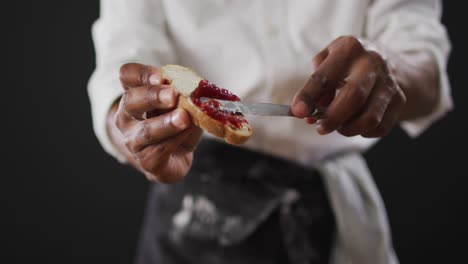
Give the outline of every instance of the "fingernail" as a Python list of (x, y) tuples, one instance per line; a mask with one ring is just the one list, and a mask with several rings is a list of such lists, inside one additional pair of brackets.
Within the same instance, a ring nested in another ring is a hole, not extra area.
[(318, 123), (316, 127), (317, 132), (321, 135), (325, 135), (330, 133), (329, 131), (325, 130), (323, 126), (321, 125), (323, 124)]
[(185, 110), (177, 109), (173, 114), (171, 118), (171, 123), (176, 127), (182, 130), (188, 127), (188, 121), (186, 117), (184, 115), (186, 114), (182, 112)]
[(159, 85), (161, 84), (160, 77), (158, 74), (154, 74), (150, 76), (149, 79), (149, 83), (152, 85)]
[(310, 109), (308, 105), (303, 101), (299, 101), (296, 108), (298, 113), (300, 114), (300, 117), (304, 117), (308, 116), (311, 110)]
[(165, 89), (160, 90), (159, 94), (159, 98), (160, 102), (161, 102), (169, 106), (172, 106), (172, 104), (174, 101), (174, 95), (173, 90), (169, 88), (165, 88)]

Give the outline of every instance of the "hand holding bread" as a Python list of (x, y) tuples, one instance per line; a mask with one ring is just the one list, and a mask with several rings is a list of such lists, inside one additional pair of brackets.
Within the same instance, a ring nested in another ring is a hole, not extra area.
[[(192, 70), (176, 65), (169, 65), (159, 68), (132, 63), (121, 66), (120, 78), (124, 93), (119, 102), (112, 107), (108, 120), (108, 128), (110, 136), (114, 144), (132, 165), (142, 171), (150, 181), (157, 182), (171, 183), (179, 180), (187, 174), (192, 164), (193, 154), (201, 135), (202, 129), (224, 139), (229, 143), (236, 144), (244, 143), (249, 137), (252, 130), (242, 115), (230, 113), (222, 113), (212, 104), (197, 104), (197, 98), (193, 95), (216, 91), (224, 95), (236, 96), (207, 82)], [(198, 89), (200, 84), (205, 84), (202, 90)]]
[(118, 105), (114, 105), (108, 119), (108, 127), (110, 136), (114, 144), (132, 165), (144, 173), (148, 180), (155, 182), (173, 183), (183, 178), (188, 172), (192, 163), (194, 151), (201, 135), (201, 129), (193, 124), (187, 111), (177, 108), (178, 94), (170, 85), (164, 84), (160, 70), (154, 67), (133, 63), (122, 65), (120, 72), (120, 79), (124, 92)]

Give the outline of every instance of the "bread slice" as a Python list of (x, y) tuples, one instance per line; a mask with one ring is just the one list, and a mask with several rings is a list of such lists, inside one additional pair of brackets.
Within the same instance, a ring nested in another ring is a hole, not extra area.
[(165, 80), (180, 93), (178, 107), (187, 110), (191, 115), (193, 123), (208, 132), (218, 137), (223, 138), (227, 143), (234, 144), (242, 144), (248, 140), (252, 133), (252, 129), (246, 120), (240, 114), (228, 113), (242, 119), (246, 122), (241, 122), (240, 125), (234, 125), (228, 121), (224, 123), (214, 118), (193, 102), (191, 95), (199, 86), (200, 82), (204, 80), (204, 79), (191, 69), (177, 65), (166, 65), (160, 68), (164, 80)]

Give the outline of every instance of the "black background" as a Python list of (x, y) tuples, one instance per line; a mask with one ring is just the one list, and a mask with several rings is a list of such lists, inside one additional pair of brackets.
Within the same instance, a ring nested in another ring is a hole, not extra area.
[[(17, 1), (3, 6), (2, 27), (2, 41), (8, 48), (3, 50), (2, 85), (3, 130), (7, 144), (1, 180), (6, 187), (2, 194), (6, 194), (2, 220), (2, 241), (7, 245), (0, 250), (2, 257), (9, 263), (131, 263), (142, 217), (148, 185), (144, 177), (128, 167), (119, 164), (102, 151), (92, 131), (90, 110), (86, 89), (88, 79), (94, 67), (94, 55), (90, 33), (91, 24), (98, 16), (98, 1)], [(394, 245), (402, 263), (455, 263), (465, 259), (468, 235), (468, 206), (466, 161), (467, 129), (462, 126), (467, 122), (466, 87), (468, 76), (465, 64), (467, 44), (463, 1), (444, 1), (445, 8), (443, 22), (447, 25), (453, 44), (453, 50), (449, 65), (449, 69), (456, 109), (416, 140), (411, 140), (398, 128), (365, 155), (386, 203), (394, 237)]]

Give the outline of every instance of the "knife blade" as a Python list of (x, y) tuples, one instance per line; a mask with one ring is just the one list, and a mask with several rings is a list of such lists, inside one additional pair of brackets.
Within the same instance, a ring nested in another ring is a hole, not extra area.
[[(217, 101), (220, 105), (220, 109), (226, 111), (235, 113), (239, 113), (251, 115), (272, 116), (292, 116), (289, 105), (276, 104), (268, 103), (253, 103), (234, 101), (229, 101), (223, 100), (204, 97), (201, 97), (200, 100), (203, 103), (208, 101), (213, 100)], [(326, 109), (321, 109), (314, 107), (309, 115), (309, 117), (316, 119), (320, 119), (323, 115)]]

